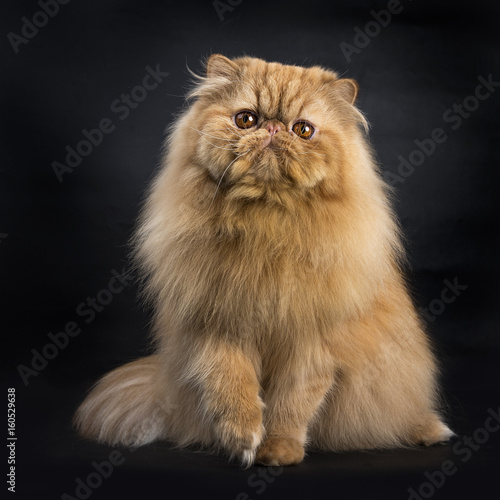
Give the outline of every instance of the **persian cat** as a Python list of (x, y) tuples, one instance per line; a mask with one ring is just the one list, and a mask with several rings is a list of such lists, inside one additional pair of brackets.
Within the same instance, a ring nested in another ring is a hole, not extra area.
[(151, 188), (134, 238), (135, 256), (145, 280), (145, 294), (154, 305), (155, 354), (137, 360), (112, 371), (99, 381), (75, 414), (75, 424), (82, 435), (105, 443), (138, 446), (163, 438), (180, 446), (197, 444), (238, 458), (242, 464), (287, 465), (302, 462), (305, 449), (342, 450), (396, 447), (445, 441), (453, 434), (440, 418), (436, 363), (408, 292), (401, 271), (404, 256), (397, 222), (365, 136), (366, 121), (354, 104), (358, 89), (356, 82), (319, 67), (304, 68), (247, 57), (232, 59), (216, 54), (207, 59), (206, 72), (189, 96), (190, 106), (171, 128), (164, 163)]

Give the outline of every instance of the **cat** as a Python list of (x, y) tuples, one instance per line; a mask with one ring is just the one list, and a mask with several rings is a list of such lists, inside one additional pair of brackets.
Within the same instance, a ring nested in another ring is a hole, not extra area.
[(140, 446), (162, 438), (179, 446), (196, 445), (225, 452), (247, 466), (255, 463), (270, 466), (299, 464), (308, 448), (336, 451), (433, 444), (446, 441), (454, 434), (442, 420), (435, 359), (403, 278), (405, 257), (398, 223), (390, 204), (390, 194), (379, 173), (366, 137), (367, 120), (355, 106), (358, 83), (319, 66), (305, 68), (248, 57), (230, 59), (216, 53), (207, 60), (205, 72), (188, 97), (189, 107), (170, 129), (164, 161), (145, 202), (134, 239), (135, 258), (144, 278), (144, 294), (154, 305), (155, 354), (117, 368), (100, 380), (76, 412), (74, 422), (81, 435), (114, 445)]

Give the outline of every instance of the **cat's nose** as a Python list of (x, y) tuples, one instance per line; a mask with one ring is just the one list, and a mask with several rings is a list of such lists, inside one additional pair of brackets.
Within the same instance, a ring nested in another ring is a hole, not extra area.
[(265, 127), (269, 132), (271, 136), (273, 136), (278, 132), (282, 129), (281, 128), (279, 124), (275, 122), (268, 122), (265, 126)]

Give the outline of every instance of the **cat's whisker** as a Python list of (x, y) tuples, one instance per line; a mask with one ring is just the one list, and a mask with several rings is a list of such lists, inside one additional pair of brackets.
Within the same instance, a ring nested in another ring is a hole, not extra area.
[[(206, 143), (211, 145), (216, 148), (225, 150), (229, 151), (233, 151), (235, 150), (231, 147), (226, 148), (212, 143), (205, 138), (204, 135), (220, 140), (223, 140), (227, 142), (236, 144), (239, 141), (236, 139), (231, 139), (219, 137), (215, 136), (199, 130), (196, 126), (194, 121), (194, 117), (192, 117), (192, 124), (191, 129), (197, 131), (201, 139), (203, 139)], [(233, 133), (234, 133), (234, 130), (227, 129)], [(223, 131), (220, 128), (219, 130)], [(226, 127), (227, 128), (227, 124)]]
[(228, 166), (226, 167), (221, 176), (216, 187), (216, 189), (210, 204), (209, 209), (212, 205), (218, 192), (223, 179), (225, 175), (231, 166), (239, 159), (243, 156), (249, 153), (252, 149), (247, 150), (247, 151), (236, 156), (236, 158), (230, 162)]
[(201, 137), (205, 142), (218, 149), (220, 149), (230, 151), (234, 151), (234, 149), (232, 148), (227, 148), (222, 146), (218, 146), (218, 145), (212, 143), (203, 137)]
[(230, 128), (226, 124), (226, 130), (232, 133), (234, 133), (240, 137), (240, 138), (244, 137), (242, 136), (244, 135), (239, 132)]
[[(306, 154), (310, 154), (312, 152), (319, 146), (321, 138), (320, 139), (313, 148), (310, 149), (303, 152), (297, 152), (297, 154), (302, 155)], [(315, 155), (326, 157), (327, 155), (321, 153), (315, 152)]]
[(229, 139), (220, 137), (201, 131), (194, 127), (189, 127), (193, 130), (195, 130), (200, 134), (201, 134), (217, 139), (232, 142), (238, 142), (238, 140), (234, 139)]
[(289, 155), (296, 159), (302, 167), (304, 166), (303, 163), (303, 161), (291, 153), (289, 153)]

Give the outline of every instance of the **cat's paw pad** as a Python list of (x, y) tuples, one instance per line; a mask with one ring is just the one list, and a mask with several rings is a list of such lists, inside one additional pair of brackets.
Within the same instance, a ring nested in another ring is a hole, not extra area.
[(304, 457), (304, 449), (302, 444), (296, 439), (288, 437), (270, 437), (264, 441), (257, 451), (255, 462), (262, 465), (269, 466), (277, 466), (292, 465), (300, 463)]

